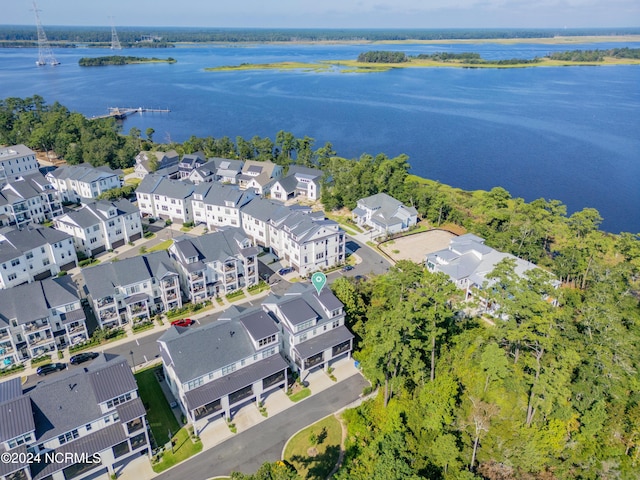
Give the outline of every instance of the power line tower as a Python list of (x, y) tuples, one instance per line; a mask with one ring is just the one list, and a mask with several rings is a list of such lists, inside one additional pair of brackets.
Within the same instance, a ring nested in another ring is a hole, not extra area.
[(38, 59), (36, 62), (36, 66), (43, 66), (47, 64), (54, 66), (60, 64), (54, 56), (50, 45), (48, 41), (40, 20), (38, 11), (40, 11), (37, 7), (35, 0), (33, 2), (33, 9), (35, 13), (37, 29), (38, 45)]
[(112, 15), (111, 17), (109, 17), (111, 20), (111, 31), (112, 35), (111, 44), (111, 50), (121, 50), (122, 48), (116, 31), (115, 26)]

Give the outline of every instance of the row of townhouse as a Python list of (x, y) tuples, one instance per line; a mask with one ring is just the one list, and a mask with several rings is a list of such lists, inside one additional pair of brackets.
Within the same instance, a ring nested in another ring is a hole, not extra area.
[(46, 278), (75, 267), (77, 263), (77, 257), (73, 239), (70, 235), (51, 228), (29, 226), (21, 229), (14, 229), (7, 227), (0, 229), (0, 288), (4, 289)]
[(0, 190), (0, 227), (9, 225), (20, 228), (31, 223), (42, 223), (61, 214), (63, 210), (58, 193), (42, 174), (37, 171), (35, 173), (25, 174), (7, 182)]
[(5, 290), (0, 290), (0, 369), (59, 350), (88, 338), (84, 312), (76, 285), (68, 275), (44, 280), (18, 286)]
[(59, 193), (61, 201), (78, 203), (88, 199), (95, 199), (104, 192), (122, 186), (122, 182), (120, 178), (121, 172), (113, 170), (107, 166), (94, 167), (88, 164), (82, 164), (80, 165), (65, 165), (51, 171), (46, 174), (47, 179)]
[(175, 260), (179, 270), (183, 290), (191, 302), (202, 302), (208, 299), (219, 297), (236, 290), (254, 285), (259, 282), (257, 257), (258, 249), (253, 246), (250, 238), (239, 228), (228, 227), (199, 237), (183, 237), (175, 240), (169, 248), (170, 256)]
[(170, 179), (156, 174), (146, 175), (135, 191), (141, 215), (168, 220), (175, 222), (185, 223), (193, 221), (192, 197), (195, 187), (193, 184), (177, 180)]
[(243, 406), (252, 402), (260, 403), (272, 392), (290, 384), (289, 368), (302, 378), (312, 369), (327, 368), (335, 361), (350, 356), (353, 346), (353, 336), (344, 324), (344, 305), (326, 288), (318, 294), (312, 286), (296, 284), (282, 296), (271, 295), (264, 300), (262, 306), (245, 310), (233, 306), (222, 313), (219, 320), (197, 329), (172, 327), (158, 340), (166, 381), (186, 418), (197, 427), (220, 416), (230, 418)]
[(38, 172), (39, 165), (36, 158), (35, 152), (22, 144), (5, 147), (0, 148), (0, 183), (10, 181), (17, 177), (27, 174)]
[[(0, 383), (0, 453), (16, 461), (0, 463), (0, 478), (15, 480), (59, 480), (115, 477), (118, 467), (145, 453), (150, 455), (151, 449), (145, 409), (139, 396), (137, 384), (129, 366), (123, 358), (102, 354), (85, 368), (71, 370), (40, 382), (34, 387), (23, 390), (20, 379), (16, 378)], [(29, 461), (30, 455), (40, 460)]]
[(178, 270), (166, 251), (159, 251), (148, 254), (82, 269), (83, 279), (98, 323), (101, 328), (120, 326), (127, 323), (134, 324), (150, 320), (153, 314), (182, 307), (182, 299)]
[(127, 200), (122, 199), (115, 201), (100, 201), (83, 204), (81, 208), (56, 217), (53, 222), (54, 228), (73, 236), (76, 250), (88, 257), (92, 257), (107, 250), (115, 249), (125, 244), (142, 238), (143, 230), (139, 209)]

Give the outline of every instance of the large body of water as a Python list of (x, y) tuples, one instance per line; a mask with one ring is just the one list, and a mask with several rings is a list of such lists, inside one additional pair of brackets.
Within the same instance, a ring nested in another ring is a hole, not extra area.
[(604, 218), (604, 230), (640, 232), (640, 66), (575, 67), (507, 69), (464, 69), (456, 68), (398, 69), (382, 73), (348, 74), (335, 71), (319, 73), (299, 71), (204, 72), (204, 67), (284, 61), (306, 61), (355, 58), (361, 52), (376, 49), (402, 50), (409, 54), (443, 51), (477, 51), (485, 58), (530, 58), (569, 48), (610, 48), (624, 46), (639, 48), (640, 44), (608, 44), (570, 46), (481, 44), (473, 45), (314, 45), (188, 46), (171, 49), (121, 50), (122, 55), (174, 57), (178, 63), (79, 68), (79, 57), (110, 55), (109, 49), (55, 49), (59, 67), (35, 67), (37, 52), (33, 49), (0, 49), (0, 97), (42, 95), (49, 104), (57, 101), (88, 116), (105, 114), (109, 106), (169, 108), (172, 113), (135, 115), (124, 121), (123, 132), (135, 126), (143, 131), (152, 126), (155, 141), (183, 141), (192, 135), (203, 137), (269, 136), (272, 140), (279, 129), (316, 139), (316, 148), (329, 141), (340, 156), (357, 157), (364, 153), (409, 154), (413, 173), (464, 189), (490, 189), (497, 185), (528, 201), (541, 197), (562, 200), (571, 212), (587, 207), (597, 208)]

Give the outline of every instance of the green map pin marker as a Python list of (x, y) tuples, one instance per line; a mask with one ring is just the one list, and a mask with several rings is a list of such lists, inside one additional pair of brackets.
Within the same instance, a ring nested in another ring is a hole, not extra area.
[(317, 272), (312, 275), (311, 280), (312, 283), (315, 287), (318, 293), (319, 294), (322, 289), (325, 285), (327, 280), (325, 274), (321, 272)]

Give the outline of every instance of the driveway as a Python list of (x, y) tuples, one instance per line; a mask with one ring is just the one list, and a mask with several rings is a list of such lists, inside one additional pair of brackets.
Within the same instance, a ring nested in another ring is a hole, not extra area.
[(229, 475), (233, 470), (248, 474), (255, 473), (264, 462), (272, 462), (280, 459), (286, 441), (299, 430), (327, 416), (357, 400), (363, 389), (369, 383), (360, 375), (354, 375), (333, 386), (306, 399), (287, 409), (284, 414), (278, 414), (244, 432), (240, 433), (215, 447), (207, 450), (157, 477), (164, 480), (177, 479), (204, 480), (215, 476)]

